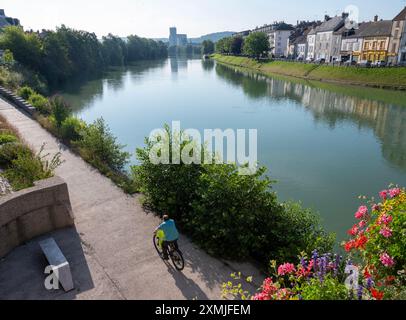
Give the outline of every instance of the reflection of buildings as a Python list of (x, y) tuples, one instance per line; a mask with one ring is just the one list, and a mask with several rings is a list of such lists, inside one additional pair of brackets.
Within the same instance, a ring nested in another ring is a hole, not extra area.
[[(406, 169), (406, 106), (399, 106), (352, 95), (341, 88), (336, 92), (315, 87), (308, 84), (296, 83), (274, 78), (270, 78), (262, 75), (231, 68), (218, 64), (216, 68), (217, 74), (231, 83), (242, 87), (247, 96), (254, 99), (271, 97), (273, 100), (288, 99), (296, 101), (305, 106), (313, 115), (316, 122), (326, 123), (333, 128), (340, 122), (349, 121), (355, 122), (360, 128), (364, 127), (372, 129), (382, 143), (382, 153), (387, 160), (403, 169)], [(358, 91), (365, 90), (376, 93), (375, 89), (360, 89)]]
[(170, 60), (170, 65), (172, 74), (173, 73), (178, 73), (179, 69), (187, 69), (188, 65), (188, 62), (186, 58), (184, 59), (176, 57), (172, 57), (168, 60)]

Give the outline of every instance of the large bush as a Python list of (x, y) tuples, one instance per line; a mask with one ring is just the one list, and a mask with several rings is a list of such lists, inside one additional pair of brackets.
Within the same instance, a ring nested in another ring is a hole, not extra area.
[[(279, 204), (276, 196), (271, 190), (271, 181), (264, 175), (265, 169), (261, 169), (253, 176), (240, 176), (235, 165), (206, 165), (186, 164), (182, 162), (178, 165), (163, 164), (155, 165), (150, 158), (150, 151), (155, 145), (153, 141), (146, 139), (146, 148), (137, 150), (137, 155), (140, 165), (132, 168), (133, 176), (145, 198), (145, 203), (160, 214), (168, 213), (176, 219), (182, 230), (191, 236), (193, 240), (212, 254), (230, 258), (246, 258), (252, 256), (264, 262), (268, 260), (271, 256), (275, 258), (295, 257), (302, 251), (319, 246), (330, 249), (332, 243), (331, 238), (323, 233), (318, 221), (312, 213), (297, 206)], [(175, 138), (167, 127), (169, 151)], [(181, 150), (186, 147), (189, 143), (182, 143)]]
[(27, 86), (23, 86), (17, 90), (17, 94), (22, 98), (26, 100), (28, 100), (35, 92), (32, 88)]
[(47, 115), (51, 113), (51, 111), (48, 99), (41, 95), (36, 93), (34, 93), (29, 97), (28, 102), (34, 107), (42, 114)]
[(123, 151), (124, 146), (117, 143), (117, 140), (111, 132), (108, 126), (102, 118), (100, 118), (93, 123), (87, 126), (82, 132), (82, 139), (75, 144), (81, 149), (81, 153), (85, 158), (88, 161), (95, 166), (99, 168), (106, 166), (111, 170), (118, 171), (122, 171), (125, 167), (129, 160), (130, 156), (128, 152)]
[(58, 96), (55, 96), (51, 98), (49, 102), (52, 116), (55, 120), (56, 125), (59, 129), (66, 118), (67, 119), (71, 113), (71, 110), (69, 105), (64, 101), (62, 97)]
[(86, 127), (86, 123), (79, 119), (71, 116), (71, 117), (66, 118), (62, 123), (60, 130), (61, 130), (62, 137), (70, 142), (74, 142), (79, 140), (81, 139), (81, 135), (84, 130)]

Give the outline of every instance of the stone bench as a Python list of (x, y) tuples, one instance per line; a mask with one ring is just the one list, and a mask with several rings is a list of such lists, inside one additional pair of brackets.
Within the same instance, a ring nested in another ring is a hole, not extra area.
[(53, 238), (49, 238), (42, 241), (39, 244), (47, 259), (50, 264), (52, 270), (59, 282), (62, 286), (66, 293), (67, 292), (73, 290), (74, 288), (71, 271), (70, 268), (69, 263), (65, 257), (57, 244)]

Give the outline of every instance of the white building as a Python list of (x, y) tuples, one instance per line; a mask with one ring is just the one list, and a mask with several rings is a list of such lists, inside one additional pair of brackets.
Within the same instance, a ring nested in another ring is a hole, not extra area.
[(288, 52), (289, 38), (292, 33), (294, 29), (292, 25), (287, 24), (283, 22), (276, 22), (271, 25), (265, 25), (261, 27), (255, 29), (251, 31), (251, 33), (256, 32), (263, 32), (267, 34), (269, 39), (270, 47), (270, 52), (273, 56), (277, 57), (288, 56)]
[(340, 46), (341, 36), (336, 34), (335, 34), (339, 29), (343, 27), (348, 16), (348, 13), (344, 13), (340, 16), (336, 16), (332, 18), (328, 16), (325, 17), (325, 21), (318, 27), (314, 30), (316, 31), (315, 48), (314, 56), (315, 60), (319, 60), (323, 59), (327, 62), (332, 62), (340, 58)]
[(315, 56), (316, 34), (316, 28), (312, 28), (312, 30), (308, 33), (307, 38), (307, 52), (306, 59), (307, 61), (311, 61), (315, 60)]

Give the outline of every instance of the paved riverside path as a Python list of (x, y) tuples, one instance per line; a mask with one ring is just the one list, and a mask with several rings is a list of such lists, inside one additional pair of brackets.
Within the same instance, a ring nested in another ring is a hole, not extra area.
[(181, 236), (179, 243), (185, 257), (187, 265), (183, 273), (176, 272), (171, 265), (166, 265), (158, 256), (153, 246), (152, 233), (160, 221), (157, 217), (144, 211), (139, 202), (139, 196), (128, 196), (79, 157), (73, 154), (34, 120), (0, 98), (0, 113), (18, 130), (25, 141), (37, 151), (46, 142), (45, 152), (53, 154), (60, 151), (65, 162), (55, 172), (67, 182), (75, 217), (76, 228), (58, 231), (53, 234), (65, 255), (70, 262), (76, 288), (74, 292), (66, 293), (59, 291), (50, 292), (44, 289), (44, 262), (40, 259), (41, 255), (37, 240), (16, 249), (4, 259), (0, 261), (0, 299), (220, 299), (221, 283), (229, 278), (232, 272), (241, 271), (246, 275), (253, 275), (262, 280), (256, 268), (249, 264), (225, 263), (211, 257), (196, 247), (185, 237)]

